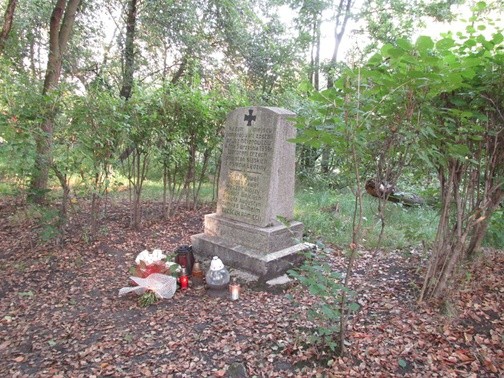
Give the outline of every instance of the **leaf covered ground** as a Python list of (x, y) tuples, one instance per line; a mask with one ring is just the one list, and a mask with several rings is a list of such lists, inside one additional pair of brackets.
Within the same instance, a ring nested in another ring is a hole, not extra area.
[[(84, 206), (70, 218), (63, 247), (38, 243), (37, 238), (43, 231), (27, 208), (11, 199), (2, 199), (0, 205), (0, 377), (124, 377), (391, 377), (499, 377), (504, 373), (503, 329), (504, 252), (488, 252), (466, 276), (461, 291), (443, 309), (433, 303), (418, 305), (416, 301), (425, 260), (415, 251), (407, 253), (361, 251), (351, 281), (361, 308), (348, 323), (348, 351), (343, 358), (309, 342), (315, 327), (307, 318), (306, 313), (317, 301), (294, 282), (280, 290), (265, 290), (263, 286), (243, 283), (240, 301), (207, 296), (204, 291), (190, 289), (146, 308), (140, 307), (134, 296), (118, 298), (118, 289), (128, 285), (129, 270), (137, 253), (144, 249), (174, 251), (178, 246), (190, 243), (190, 235), (201, 232), (203, 215), (212, 211), (210, 207), (194, 211), (183, 209), (172, 219), (164, 221), (158, 216), (159, 203), (145, 204), (143, 230), (136, 232), (128, 228), (128, 208), (123, 204), (109, 205), (100, 235), (95, 241), (90, 242), (86, 232), (88, 210)], [(337, 251), (321, 256), (337, 270), (344, 271), (346, 259)]]

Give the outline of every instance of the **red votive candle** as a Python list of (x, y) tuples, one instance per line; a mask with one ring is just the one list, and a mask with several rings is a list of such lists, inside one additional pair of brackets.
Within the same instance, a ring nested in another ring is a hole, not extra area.
[(188, 288), (189, 281), (188, 276), (184, 276), (180, 277), (181, 290), (182, 289), (184, 290)]

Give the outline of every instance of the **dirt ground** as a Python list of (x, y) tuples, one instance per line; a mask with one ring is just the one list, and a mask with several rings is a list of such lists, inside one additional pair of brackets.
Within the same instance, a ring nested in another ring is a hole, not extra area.
[[(341, 357), (311, 342), (316, 327), (307, 317), (307, 312), (318, 301), (294, 281), (281, 290), (269, 291), (256, 285), (243, 283), (240, 300), (209, 297), (205, 291), (190, 289), (146, 308), (140, 307), (135, 295), (118, 298), (118, 289), (128, 285), (129, 270), (140, 250), (158, 248), (171, 253), (180, 245), (190, 244), (190, 235), (201, 232), (203, 215), (213, 210), (208, 207), (193, 211), (184, 208), (171, 220), (160, 220), (160, 204), (150, 203), (145, 205), (143, 229), (137, 232), (128, 228), (128, 207), (123, 203), (109, 204), (99, 237), (91, 243), (86, 232), (89, 211), (84, 203), (72, 212), (62, 245), (56, 246), (54, 242), (40, 243), (37, 238), (44, 231), (24, 204), (5, 198), (0, 200), (0, 377), (7, 377), (383, 377), (498, 377), (504, 374), (503, 330), (504, 256), (503, 251), (488, 251), (467, 276), (461, 290), (448, 305), (442, 308), (431, 303), (417, 304), (416, 300), (426, 259), (419, 251), (360, 252), (351, 282), (361, 309), (349, 320), (347, 332), (347, 353)], [(330, 263), (334, 270), (345, 271), (345, 257), (336, 249), (330, 253), (320, 252), (320, 258)]]

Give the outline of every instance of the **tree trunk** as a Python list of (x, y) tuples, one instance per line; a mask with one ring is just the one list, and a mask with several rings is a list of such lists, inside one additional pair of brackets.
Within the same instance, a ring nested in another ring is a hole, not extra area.
[(171, 80), (171, 84), (176, 84), (184, 74), (188, 64), (188, 56), (186, 53), (182, 59), (180, 65), (178, 69), (173, 76)]
[(195, 181), (193, 185), (193, 209), (196, 210), (197, 208), (199, 195), (206, 173), (208, 166), (209, 161), (213, 148), (206, 148), (203, 154), (203, 162), (200, 174), (196, 183), (196, 178), (195, 176)]
[[(123, 57), (123, 82), (120, 92), (120, 96), (126, 100), (130, 99), (133, 89), (135, 65), (135, 40), (137, 16), (137, 10), (138, 0), (129, 0), (126, 18), (126, 36)], [(121, 154), (120, 159), (123, 160), (129, 157), (133, 153), (132, 174), (129, 184), (133, 186), (133, 202), (129, 201), (132, 207), (131, 212), (131, 220), (130, 227), (136, 230), (140, 229), (141, 223), (141, 197), (142, 187), (147, 161), (147, 156), (144, 156), (142, 164), (142, 154), (136, 145), (133, 143)]]
[[(67, 49), (70, 35), (74, 25), (76, 15), (80, 0), (62, 0), (58, 0), (52, 12), (50, 23), (49, 54), (42, 95), (45, 96), (58, 86), (61, 73), (62, 61), (64, 55)], [(35, 134), (36, 144), (36, 151), (35, 164), (30, 189), (30, 199), (37, 203), (43, 203), (45, 200), (45, 194), (47, 190), (49, 169), (52, 163), (52, 149), (54, 120), (58, 111), (53, 107), (48, 113), (44, 121), (40, 126), (39, 132)]]
[(10, 32), (12, 27), (14, 15), (17, 4), (17, 0), (9, 0), (4, 16), (4, 21), (0, 35), (0, 55), (2, 54)]
[(185, 197), (185, 202), (186, 206), (189, 206), (190, 192), (191, 187), (193, 183), (195, 177), (196, 163), (196, 137), (193, 132), (188, 143), (188, 154), (189, 156), (187, 172), (184, 185)]
[(336, 21), (335, 25), (334, 32), (335, 43), (332, 57), (329, 66), (329, 70), (327, 80), (327, 87), (332, 89), (334, 80), (334, 74), (330, 70), (336, 66), (340, 45), (345, 32), (347, 23), (350, 17), (350, 10), (352, 6), (352, 0), (340, 0), (336, 16)]
[(318, 21), (317, 19), (316, 32), (316, 36), (315, 44), (316, 42), (315, 50), (315, 54), (314, 61), (315, 65), (314, 69), (315, 71), (314, 86), (317, 91), (320, 90), (320, 60), (321, 38), (321, 23), (320, 18)]
[(59, 217), (59, 235), (61, 238), (64, 234), (64, 229), (66, 224), (68, 213), (68, 208), (70, 201), (70, 187), (68, 177), (67, 175), (62, 173), (57, 167), (53, 166), (53, 170), (59, 181), (62, 189), (63, 190), (62, 201)]
[(321, 172), (322, 174), (326, 174), (330, 173), (331, 163), (331, 148), (327, 146), (324, 146), (321, 155)]
[(312, 40), (311, 63), (311, 82), (315, 90), (318, 91), (320, 88), (320, 81), (319, 77), (320, 73), (320, 53), (321, 33), (320, 29), (321, 23), (319, 14), (314, 17), (312, 33)]
[(481, 244), (484, 238), (492, 215), (500, 204), (504, 197), (504, 192), (501, 188), (497, 188), (491, 197), (490, 195), (489, 205), (487, 211), (480, 215), (480, 221), (476, 225), (475, 229), (471, 237), (469, 245), (466, 251), (466, 256), (468, 259), (472, 259), (475, 257), (481, 246)]
[(123, 84), (120, 92), (120, 96), (127, 100), (131, 97), (133, 85), (134, 65), (135, 27), (136, 29), (137, 6), (137, 0), (130, 0), (128, 4), (126, 31), (126, 37), (124, 53), (123, 70)]

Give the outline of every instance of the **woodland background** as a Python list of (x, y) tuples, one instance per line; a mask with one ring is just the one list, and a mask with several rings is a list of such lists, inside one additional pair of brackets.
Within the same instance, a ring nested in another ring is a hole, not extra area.
[[(186, 235), (187, 230), (175, 220), (180, 214), (191, 210), (196, 220), (202, 207), (214, 203), (225, 116), (237, 106), (261, 105), (285, 107), (298, 114), (296, 216), (306, 224), (306, 240), (317, 243), (326, 256), (339, 255), (347, 275), (315, 257), (294, 276), (314, 295), (322, 299), (315, 333), (325, 347), (344, 353), (346, 322), (359, 305), (350, 277), (363, 256), (399, 252), (407, 265), (413, 262), (407, 256), (421, 254), (413, 298), (449, 309), (480, 265), (498, 267), (504, 243), (503, 179), (504, 173), (504, 61), (502, 23), (503, 1), (412, 1), (234, 0), (2, 1), (3, 18), (0, 40), (0, 186), (5, 242), (1, 262), (12, 280), (22, 270), (39, 269), (44, 260), (79, 246), (84, 255), (118, 231), (115, 220), (122, 220), (134, 239), (158, 221)], [(424, 198), (425, 206), (411, 208), (387, 202), (388, 192), (377, 199), (367, 198), (365, 183), (371, 178), (389, 188), (406, 189)], [(498, 302), (503, 298), (497, 283), (485, 293)], [(421, 34), (434, 24), (446, 27), (439, 36)], [(499, 362), (478, 359), (492, 375)], [(122, 238), (117, 244), (148, 248), (157, 246), (126, 243)], [(19, 230), (28, 232), (15, 243)], [(80, 268), (63, 264), (62, 270)], [(12, 314), (2, 320), (10, 324)], [(35, 263), (28, 255), (39, 256)], [(337, 299), (333, 303), (324, 293)]]

